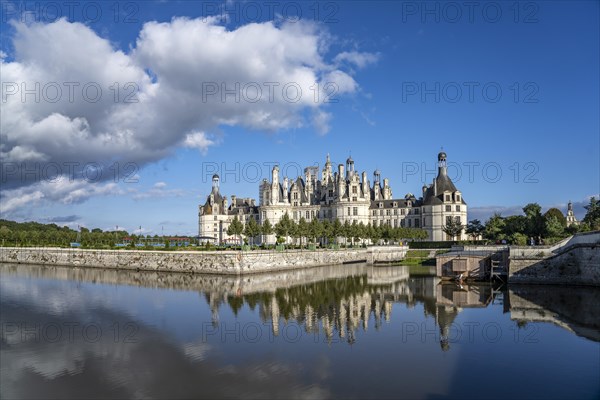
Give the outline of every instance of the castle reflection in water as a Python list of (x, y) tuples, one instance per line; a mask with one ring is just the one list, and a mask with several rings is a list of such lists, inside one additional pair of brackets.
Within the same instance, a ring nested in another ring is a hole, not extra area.
[(594, 341), (600, 341), (600, 309), (588, 305), (600, 303), (600, 291), (594, 288), (578, 288), (576, 296), (569, 288), (515, 285), (508, 289), (487, 284), (463, 285), (455, 283), (443, 283), (434, 276), (411, 277), (407, 266), (370, 266), (355, 264), (302, 269), (275, 273), (240, 276), (223, 276), (85, 269), (14, 265), (5, 267), (21, 274), (25, 271), (30, 276), (40, 277), (49, 276), (60, 279), (197, 291), (205, 298), (211, 310), (213, 326), (218, 327), (224, 308), (228, 308), (236, 315), (245, 306), (258, 311), (261, 321), (270, 326), (273, 336), (279, 336), (282, 324), (293, 322), (301, 325), (306, 333), (322, 334), (328, 342), (338, 338), (351, 344), (355, 342), (357, 330), (368, 330), (371, 320), (376, 330), (391, 320), (394, 303), (404, 304), (408, 309), (422, 303), (425, 317), (433, 319), (438, 330), (442, 350), (449, 350), (449, 329), (464, 308), (485, 307), (496, 303), (504, 313), (510, 312), (511, 319), (520, 327), (531, 321), (549, 322)]

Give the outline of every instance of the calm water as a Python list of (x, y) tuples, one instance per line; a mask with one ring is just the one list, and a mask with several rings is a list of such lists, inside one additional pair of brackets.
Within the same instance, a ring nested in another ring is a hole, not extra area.
[(409, 276), (406, 267), (339, 266), (240, 278), (70, 269), (30, 266), (0, 265), (2, 342), (0, 394), (2, 398), (64, 398), (103, 397), (172, 398), (176, 397), (297, 398), (466, 398), (600, 398), (600, 289), (520, 286), (497, 291), (488, 286), (441, 285), (436, 278)]

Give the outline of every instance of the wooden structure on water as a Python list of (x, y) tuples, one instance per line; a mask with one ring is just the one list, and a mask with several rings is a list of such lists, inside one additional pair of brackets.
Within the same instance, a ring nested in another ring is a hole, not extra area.
[(498, 280), (506, 283), (508, 255), (506, 251), (492, 251), (478, 250), (474, 251), (462, 250), (455, 250), (450, 252), (438, 255), (436, 258), (436, 275), (444, 280), (448, 280), (465, 281), (469, 280), (482, 281), (491, 281)]

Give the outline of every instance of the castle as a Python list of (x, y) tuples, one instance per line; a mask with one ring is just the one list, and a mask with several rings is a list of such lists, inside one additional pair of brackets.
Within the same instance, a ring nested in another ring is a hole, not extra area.
[[(304, 169), (304, 176), (292, 180), (280, 176), (279, 166), (275, 166), (271, 172), (271, 180), (264, 179), (259, 187), (259, 205), (254, 199), (231, 196), (231, 202), (219, 192), (219, 175), (213, 175), (212, 190), (205, 203), (199, 207), (199, 234), (201, 238), (210, 239), (219, 244), (236, 239), (227, 235), (227, 228), (236, 215), (243, 225), (253, 218), (261, 225), (267, 218), (273, 226), (286, 214), (297, 223), (303, 216), (308, 223), (314, 218), (331, 221), (338, 219), (343, 225), (346, 221), (380, 226), (387, 224), (393, 227), (421, 228), (428, 233), (428, 241), (454, 240), (442, 228), (452, 220), (467, 225), (467, 204), (447, 174), (446, 152), (439, 152), (438, 157), (438, 174), (431, 184), (422, 186), (422, 195), (418, 198), (410, 192), (402, 198), (394, 198), (388, 179), (381, 179), (381, 172), (377, 169), (373, 175), (373, 184), (369, 182), (366, 172), (358, 173), (351, 157), (346, 160), (346, 165), (339, 164), (335, 172), (328, 154), (320, 178), (318, 167), (308, 167)], [(276, 242), (275, 234), (261, 237), (268, 245)], [(467, 240), (464, 229), (455, 240)]]

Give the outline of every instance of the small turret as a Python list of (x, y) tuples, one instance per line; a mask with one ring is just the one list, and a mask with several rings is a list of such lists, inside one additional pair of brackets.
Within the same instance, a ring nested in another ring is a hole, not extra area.
[(447, 159), (446, 161), (447, 156), (445, 152), (441, 151), (438, 155), (438, 176), (446, 175), (447, 173)]
[(215, 174), (214, 174), (212, 178), (212, 190), (214, 193), (218, 193), (219, 192), (220, 180), (219, 175)]

